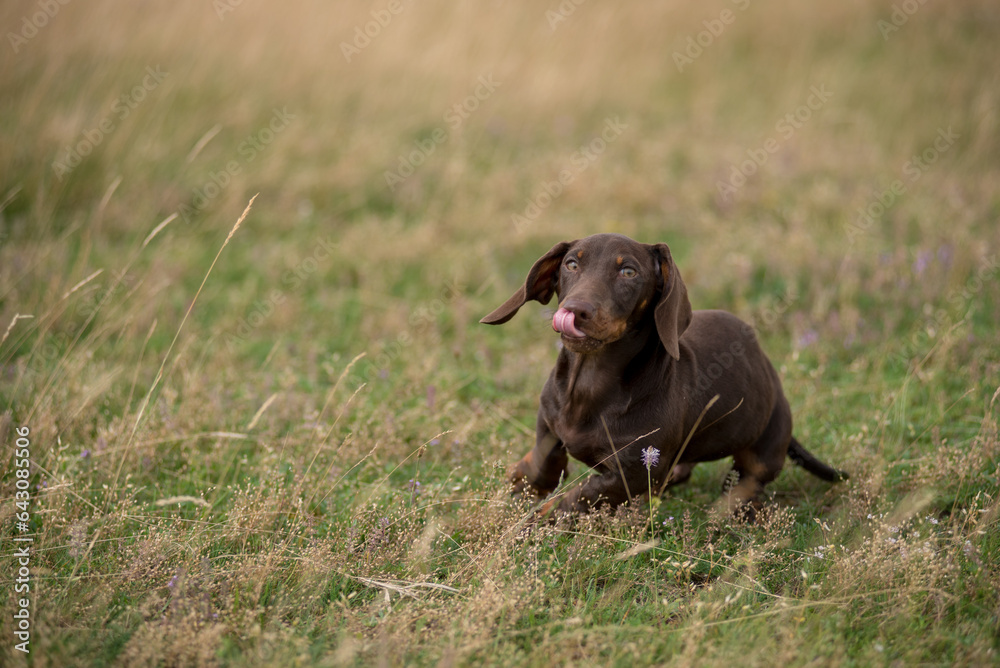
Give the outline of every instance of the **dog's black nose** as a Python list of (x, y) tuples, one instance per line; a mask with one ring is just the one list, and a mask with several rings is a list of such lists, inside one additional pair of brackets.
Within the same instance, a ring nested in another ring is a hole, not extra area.
[(591, 303), (587, 301), (578, 299), (568, 299), (562, 305), (562, 307), (573, 313), (575, 318), (580, 322), (586, 322), (592, 319), (597, 308)]

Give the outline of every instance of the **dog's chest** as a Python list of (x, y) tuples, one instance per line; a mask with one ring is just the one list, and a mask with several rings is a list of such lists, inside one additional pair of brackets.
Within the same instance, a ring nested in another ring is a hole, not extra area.
[(569, 359), (560, 359), (543, 392), (541, 406), (545, 422), (573, 457), (592, 467), (614, 466), (614, 453), (655, 428), (656, 411), (651, 410), (648, 388), (628, 377), (619, 370), (613, 371), (603, 364), (584, 364), (578, 367)]
[[(604, 457), (605, 452), (610, 453), (609, 440), (602, 427), (598, 417), (596, 425), (593, 421), (582, 423), (563, 418), (556, 420), (553, 426), (556, 435), (572, 457), (592, 467), (597, 466)], [(616, 440), (613, 431), (611, 440)]]
[(615, 449), (619, 450), (640, 434), (632, 435), (633, 429), (629, 428), (628, 401), (617, 402), (612, 406), (580, 406), (569, 403), (561, 405), (550, 416), (548, 422), (551, 429), (574, 458), (592, 467), (611, 464)]

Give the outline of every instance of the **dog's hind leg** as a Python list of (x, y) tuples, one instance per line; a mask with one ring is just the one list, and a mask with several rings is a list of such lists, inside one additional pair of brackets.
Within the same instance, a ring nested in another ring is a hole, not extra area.
[(769, 421), (764, 431), (752, 446), (735, 454), (733, 470), (738, 477), (734, 484), (728, 479), (724, 491), (728, 513), (739, 513), (744, 508), (748, 519), (752, 520), (756, 509), (759, 505), (759, 497), (765, 486), (776, 478), (783, 466), (791, 439), (792, 422), (790, 409), (784, 396), (780, 395)]

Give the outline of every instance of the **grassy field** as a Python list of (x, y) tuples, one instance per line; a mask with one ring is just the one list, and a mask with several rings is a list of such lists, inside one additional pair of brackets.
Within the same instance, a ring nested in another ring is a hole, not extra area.
[[(3, 2), (0, 91), (0, 664), (5, 666), (614, 665), (996, 665), (1000, 648), (1000, 340), (1000, 10), (988, 0), (815, 3), (719, 0), (709, 3), (459, 3), (399, 0), (343, 6), (312, 1), (207, 0), (199, 3)], [(539, 392), (557, 353), (549, 309), (532, 303), (503, 328), (476, 322), (517, 288), (534, 259), (556, 242), (599, 232), (670, 244), (695, 308), (725, 308), (753, 322), (786, 387), (800, 441), (853, 478), (830, 486), (791, 466), (770, 486), (763, 519), (757, 525), (717, 520), (710, 512), (729, 466), (705, 464), (652, 510), (645, 504), (522, 533), (530, 506), (510, 500), (504, 470), (530, 448)], [(30, 536), (30, 655), (18, 650), (18, 552)], [(26, 470), (30, 503), (18, 508), (18, 470)], [(17, 438), (27, 428), (28, 458), (17, 455)]]

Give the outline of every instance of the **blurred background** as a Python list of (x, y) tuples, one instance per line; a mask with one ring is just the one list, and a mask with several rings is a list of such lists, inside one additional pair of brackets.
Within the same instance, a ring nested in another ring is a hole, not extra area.
[[(517, 288), (534, 260), (557, 241), (608, 231), (670, 244), (695, 308), (725, 308), (754, 323), (786, 383), (803, 443), (851, 471), (872, 499), (889, 486), (900, 494), (949, 468), (919, 469), (932, 447), (974, 438), (986, 407), (997, 383), (1000, 224), (1000, 7), (990, 1), (853, 0), (836, 3), (742, 0), (695, 2), (455, 2), (392, 0), (371, 3), (229, 0), (190, 3), (5, 1), (0, 12), (0, 308), (0, 435), (25, 422), (48, 444), (37, 461), (45, 481), (77, 479), (91, 507), (69, 493), (46, 500), (53, 572), (76, 573), (71, 530), (110, 507), (215, 489), (214, 512), (236, 503), (225, 489), (278, 469), (343, 483), (337, 502), (355, 509), (371, 497), (373, 480), (435, 480), (501, 492), (503, 466), (528, 448), (539, 390), (556, 355), (548, 310), (533, 304), (501, 329), (476, 323)], [(696, 502), (714, 499), (717, 480), (695, 480)], [(198, 288), (252, 195), (254, 206)], [(102, 530), (129, 543), (140, 529), (127, 523)], [(108, 552), (107, 572), (132, 572)], [(433, 442), (419, 466), (407, 456)], [(891, 464), (907, 457), (918, 463), (902, 472)]]
[[(860, 295), (878, 301), (907, 281), (943, 288), (982, 261), (996, 234), (999, 81), (992, 35), (1000, 20), (991, 2), (919, 3), (853, 2), (827, 7), (745, 2), (592, 4), (454, 3), (341, 4), (220, 0), (181, 7), (152, 3), (4, 3), (0, 173), (3, 318), (65, 291), (100, 267), (106, 284), (118, 257), (175, 212), (179, 214), (136, 261), (151, 272), (138, 293), (137, 329), (181, 294), (169, 284), (189, 257), (211, 256), (253, 193), (261, 194), (215, 287), (228, 315), (244, 315), (273, 288), (287, 297), (247, 343), (271, 338), (290, 323), (335, 342), (339, 331), (372, 337), (392, 330), (408, 315), (405, 301), (453, 283), (496, 299), (514, 288), (534, 257), (558, 240), (611, 230), (673, 245), (698, 306), (748, 307), (743, 301), (796, 284), (799, 336), (838, 313), (833, 335), (852, 342), (865, 335), (857, 312)], [(281, 279), (329, 238), (336, 248), (295, 284)], [(905, 318), (896, 305), (919, 311), (928, 297), (926, 285), (892, 298), (885, 319)], [(933, 272), (945, 259), (951, 269), (930, 282), (914, 266)], [(356, 354), (362, 347), (344, 337), (336, 345)], [(325, 317), (306, 319), (310, 299)]]

